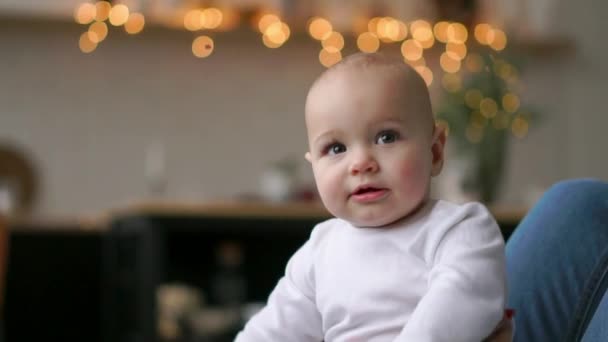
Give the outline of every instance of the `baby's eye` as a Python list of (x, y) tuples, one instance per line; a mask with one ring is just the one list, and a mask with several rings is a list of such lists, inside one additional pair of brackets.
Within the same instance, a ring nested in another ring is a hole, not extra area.
[(338, 143), (332, 143), (325, 148), (325, 153), (331, 155), (335, 155), (346, 152), (346, 148), (344, 144)]
[(376, 143), (379, 144), (386, 144), (393, 143), (399, 139), (399, 135), (397, 132), (390, 130), (386, 131), (383, 131), (378, 134), (376, 139)]

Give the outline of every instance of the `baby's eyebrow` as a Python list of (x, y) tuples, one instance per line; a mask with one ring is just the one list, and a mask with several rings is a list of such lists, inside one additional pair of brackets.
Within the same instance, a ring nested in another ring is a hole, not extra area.
[(329, 138), (328, 137), (336, 135), (339, 132), (335, 130), (330, 130), (325, 132), (324, 132), (313, 139), (313, 144), (319, 144), (321, 141), (321, 143), (325, 140), (329, 140)]

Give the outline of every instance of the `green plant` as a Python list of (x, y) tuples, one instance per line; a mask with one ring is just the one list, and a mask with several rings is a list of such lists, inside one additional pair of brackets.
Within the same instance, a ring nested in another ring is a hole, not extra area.
[(521, 106), (519, 94), (522, 88), (518, 68), (504, 57), (493, 51), (485, 51), (481, 50), (468, 54), (458, 72), (445, 74), (442, 81), (444, 91), (437, 112), (438, 123), (447, 126), (450, 143), (454, 145), (456, 153), (471, 156), (476, 164), (473, 172), (465, 176), (462, 186), (466, 191), (477, 193), (480, 200), (489, 203), (495, 200), (499, 184), (504, 171), (509, 139), (512, 137), (523, 138), (528, 134), (529, 123), (532, 118), (531, 109)]

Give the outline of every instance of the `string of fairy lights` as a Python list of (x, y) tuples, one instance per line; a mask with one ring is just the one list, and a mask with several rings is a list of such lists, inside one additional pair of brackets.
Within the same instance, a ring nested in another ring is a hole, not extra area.
[[(442, 21), (434, 23), (421, 19), (406, 23), (396, 18), (388, 16), (368, 18), (362, 17), (354, 20), (349, 34), (354, 35), (357, 49), (363, 52), (377, 52), (383, 44), (400, 44), (400, 51), (405, 62), (413, 66), (430, 87), (435, 77), (424, 56), (426, 51), (440, 44), (445, 45), (438, 60), (442, 73), (441, 84), (446, 91), (454, 93), (462, 91), (462, 70), (473, 74), (489, 70), (479, 54), (468, 51), (467, 44), (471, 35), (475, 42), (496, 52), (504, 50), (507, 44), (507, 37), (504, 31), (487, 23), (476, 24), (471, 33), (463, 23)], [(262, 10), (246, 18), (237, 9), (208, 7), (185, 10), (163, 19), (155, 18), (156, 22), (172, 28), (190, 31), (196, 34), (191, 46), (193, 57), (206, 58), (213, 54), (215, 47), (213, 33), (231, 31), (242, 25), (244, 21), (261, 34), (261, 43), (271, 49), (281, 48), (290, 38), (292, 30), (276, 11)], [(107, 1), (83, 2), (74, 10), (74, 18), (77, 23), (89, 26), (79, 37), (79, 48), (84, 53), (92, 53), (108, 36), (109, 26), (122, 27), (127, 34), (133, 35), (140, 34), (146, 26), (146, 18), (143, 13), (133, 11), (124, 3), (113, 4)], [(498, 130), (510, 127), (513, 135), (519, 138), (526, 137), (528, 130), (528, 120), (525, 116), (516, 114), (520, 106), (519, 97), (509, 90), (499, 99), (485, 97), (480, 89), (468, 89), (464, 94), (464, 102), (476, 115), (470, 115), (471, 121), (465, 137), (472, 143), (481, 141), (480, 127), (485, 127), (484, 121), (491, 120), (493, 128)], [(329, 67), (341, 60), (345, 41), (344, 35), (335, 29), (328, 18), (312, 17), (307, 21), (305, 29), (312, 39), (320, 42), (321, 46), (318, 59), (323, 66)], [(516, 68), (504, 60), (496, 59), (490, 69), (510, 86), (518, 83), (518, 72)]]

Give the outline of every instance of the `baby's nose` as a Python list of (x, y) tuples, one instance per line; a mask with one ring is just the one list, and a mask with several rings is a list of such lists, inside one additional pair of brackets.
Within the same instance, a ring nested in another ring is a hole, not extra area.
[(379, 168), (377, 161), (374, 157), (370, 152), (365, 150), (366, 151), (361, 151), (355, 155), (353, 160), (350, 166), (350, 170), (349, 170), (351, 174), (370, 173), (377, 172)]

